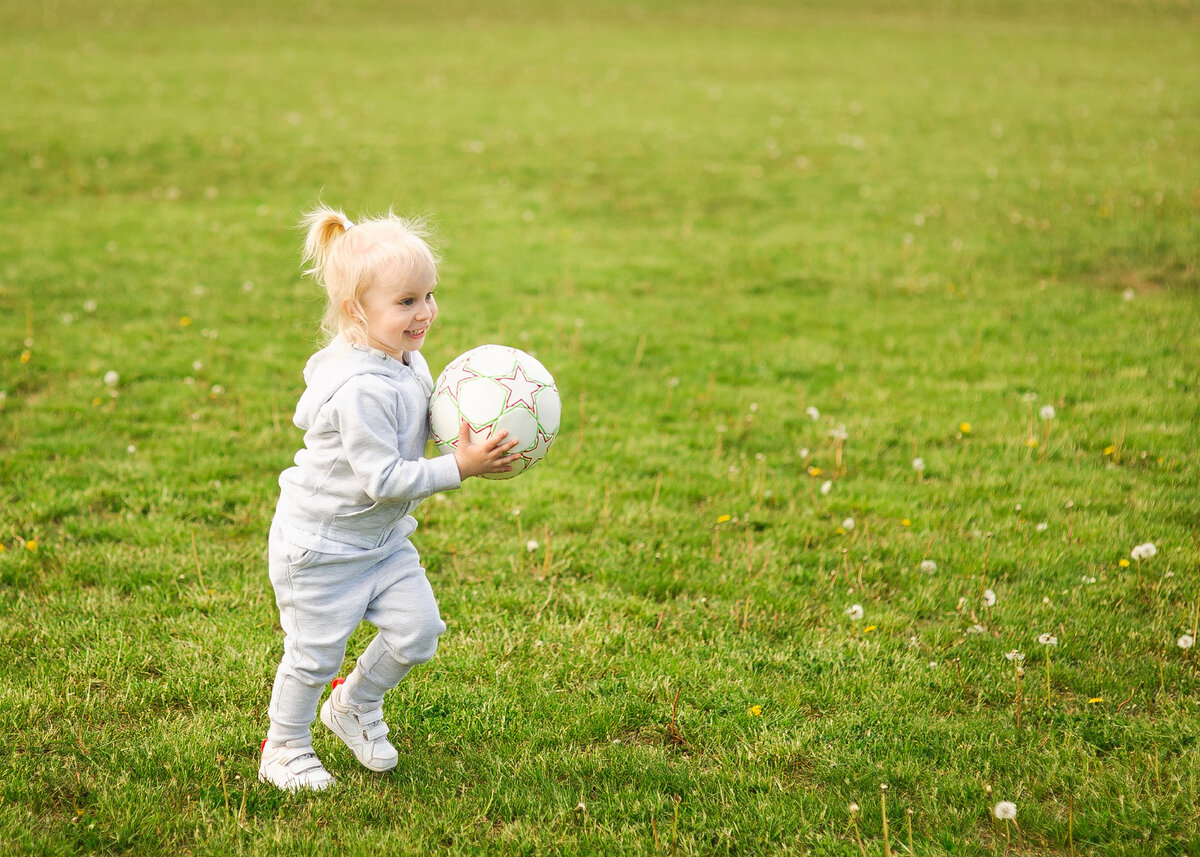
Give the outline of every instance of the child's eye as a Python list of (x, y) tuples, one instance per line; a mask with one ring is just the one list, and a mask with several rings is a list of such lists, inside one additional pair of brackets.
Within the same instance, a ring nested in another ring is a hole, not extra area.
[(414, 302), (414, 298), (405, 298), (400, 301), (400, 306), (411, 306)]

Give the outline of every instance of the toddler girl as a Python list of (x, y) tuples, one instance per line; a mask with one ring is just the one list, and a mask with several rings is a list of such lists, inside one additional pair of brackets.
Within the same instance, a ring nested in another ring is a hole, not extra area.
[(341, 668), (349, 636), (364, 619), (379, 629), (346, 680), (335, 687), (320, 709), (321, 720), (371, 771), (391, 770), (399, 759), (382, 718), (382, 699), (415, 665), (431, 660), (445, 626), (418, 554), (409, 539), (418, 524), (411, 514), (424, 497), (459, 487), (463, 478), (511, 470), (513, 445), (503, 433), (472, 444), (465, 423), (454, 454), (425, 459), (432, 377), (420, 350), (439, 311), (435, 300), (436, 260), (419, 226), (392, 215), (353, 224), (341, 212), (322, 206), (307, 215), (304, 254), (308, 274), (324, 287), (328, 297), (323, 325), (329, 343), (309, 359), (303, 375), (306, 382), (293, 422), (305, 431), (304, 446), (280, 478), (281, 494), (269, 535), (269, 571), (285, 635), (283, 656), (276, 675), (269, 707), (270, 727), (262, 748), (259, 779), (287, 790), (327, 788), (335, 782), (313, 751), (310, 730), (324, 688)]

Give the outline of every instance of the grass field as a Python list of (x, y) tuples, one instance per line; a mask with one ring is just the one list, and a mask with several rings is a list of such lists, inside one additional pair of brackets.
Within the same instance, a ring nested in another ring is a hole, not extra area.
[[(1200, 62), (1200, 8), (1192, 1), (707, 2), (321, 3), (0, 2), (0, 854), (464, 854), (1153, 855), (1200, 855), (1200, 676), (1185, 637), (1200, 625)], [(299, 276), (299, 214), (319, 198), (350, 211), (429, 215), (442, 253), (441, 318), (424, 351), (435, 371), (467, 347), (498, 340), (534, 352), (558, 377), (564, 426), (545, 464), (512, 483), (473, 482), (425, 504), (416, 538), (449, 627), (437, 656), (387, 699), (401, 764), (391, 776), (369, 775), (319, 727), (315, 745), (340, 785), (329, 794), (286, 796), (256, 783), (258, 749), (281, 638), (264, 558), (277, 481), (301, 439), (289, 422), (321, 312), (320, 295)], [(999, 801), (1017, 805), (1016, 823), (994, 817)]]

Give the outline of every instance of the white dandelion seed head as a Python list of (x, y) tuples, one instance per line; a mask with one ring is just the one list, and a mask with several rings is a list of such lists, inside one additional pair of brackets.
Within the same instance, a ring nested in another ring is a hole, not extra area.
[(848, 517), (842, 521), (842, 526), (845, 530), (850, 531), (855, 528), (855, 522), (852, 517)]
[(912, 464), (913, 469), (918, 472), (924, 472), (926, 468), (925, 460), (921, 457), (917, 457), (913, 459)]
[(1037, 532), (1043, 532), (1047, 530), (1049, 525), (1045, 522), (1039, 522), (1035, 528)]
[(1148, 559), (1156, 555), (1157, 551), (1155, 544), (1150, 542), (1142, 544), (1132, 549), (1131, 553), (1131, 557), (1136, 560)]
[(994, 808), (994, 814), (997, 819), (1002, 820), (1013, 820), (1016, 818), (1017, 808), (1015, 803), (1008, 801), (999, 801)]
[(1044, 633), (1038, 636), (1038, 642), (1043, 645), (1050, 646), (1056, 646), (1058, 643), (1058, 638), (1048, 633)]
[(1190, 634), (1184, 634), (1178, 638), (1177, 645), (1179, 648), (1187, 650), (1193, 647), (1195, 642), (1194, 636)]
[(864, 615), (864, 608), (859, 604), (853, 604), (844, 611), (847, 616), (853, 621), (858, 621), (862, 619)]
[(983, 603), (989, 607), (994, 606), (996, 602), (996, 593), (990, 589), (986, 589), (983, 594)]
[(1005, 658), (1010, 661), (1020, 662), (1024, 660), (1025, 655), (1018, 650), (1014, 649), (1005, 654)]
[(936, 561), (926, 559), (921, 562), (918, 567), (921, 572), (930, 573), (935, 573), (938, 568)]
[(120, 381), (120, 374), (114, 370), (111, 370), (106, 372), (103, 378), (104, 384), (110, 387), (113, 387), (118, 385)]
[(811, 420), (815, 421), (819, 420), (820, 416), (820, 412), (815, 406), (810, 406), (805, 409), (805, 413)]
[(840, 425), (829, 432), (829, 436), (836, 441), (844, 441), (848, 438), (848, 434), (844, 425)]
[(539, 547), (539, 543), (535, 540), (530, 539), (526, 542), (525, 546), (527, 551), (532, 553), (536, 551)]
[(832, 489), (833, 485), (832, 480), (827, 480), (821, 485), (820, 492), (823, 495), (829, 495)]
[(1051, 405), (1045, 405), (1040, 409), (1039, 414), (1040, 418), (1047, 421), (1055, 419), (1056, 413), (1055, 408)]

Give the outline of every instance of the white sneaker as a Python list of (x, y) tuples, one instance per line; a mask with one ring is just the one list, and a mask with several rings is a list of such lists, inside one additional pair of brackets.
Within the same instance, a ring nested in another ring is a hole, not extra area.
[(274, 744), (264, 740), (262, 747), (262, 757), (259, 770), (259, 781), (270, 783), (283, 790), (291, 792), (302, 790), (321, 791), (335, 784), (335, 780), (323, 766), (310, 744), (291, 746), (287, 744)]
[(373, 771), (384, 772), (394, 769), (398, 762), (398, 752), (386, 738), (389, 730), (387, 724), (382, 721), (382, 706), (361, 712), (351, 706), (343, 705), (340, 700), (340, 682), (320, 708), (320, 720), (351, 749), (361, 764)]

